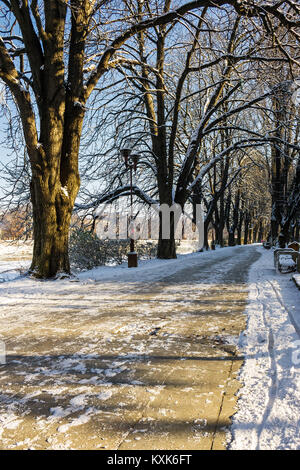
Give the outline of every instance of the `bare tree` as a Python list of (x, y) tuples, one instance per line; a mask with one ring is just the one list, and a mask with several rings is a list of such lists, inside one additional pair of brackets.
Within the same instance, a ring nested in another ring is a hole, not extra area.
[[(235, 155), (242, 151), (258, 145), (266, 145), (268, 140), (261, 129), (245, 125), (250, 114), (247, 110), (255, 109), (259, 103), (265, 104), (266, 97), (272, 94), (272, 87), (256, 90), (257, 84), (249, 71), (256, 64), (279, 62), (289, 63), (291, 58), (286, 58), (276, 43), (271, 49), (273, 55), (266, 58), (265, 52), (266, 46), (264, 25), (265, 19), (250, 23), (232, 10), (215, 12), (212, 19), (208, 8), (204, 7), (199, 16), (188, 17), (181, 29), (163, 26), (151, 32), (141, 32), (121, 50), (128, 59), (117, 66), (117, 81), (104, 102), (110, 117), (106, 122), (108, 128), (113, 125), (118, 148), (128, 135), (142, 150), (143, 164), (147, 166), (146, 178), (133, 190), (146, 201), (158, 197), (160, 204), (179, 203), (183, 208), (188, 199), (197, 204), (203, 200), (203, 186), (212, 171), (215, 175), (218, 166), (224, 165), (220, 185), (207, 205), (206, 230), (216, 212), (218, 200), (222, 201), (222, 217), (224, 220), (224, 191), (240, 172), (239, 167), (229, 176), (230, 162)], [(109, 182), (109, 188), (116, 184), (116, 189), (94, 199), (96, 204), (110, 197), (126, 195), (129, 188), (124, 184), (124, 174), (118, 169), (113, 170), (111, 153), (108, 164)], [(173, 236), (166, 240), (159, 238), (158, 256), (162, 258), (176, 257), (175, 240)], [(127, 1), (128, 9), (133, 16), (139, 17), (147, 12), (147, 3)], [(165, 12), (171, 7), (167, 0), (164, 4)], [(124, 92), (124, 82), (128, 88)], [(280, 41), (281, 48), (286, 46)]]
[[(0, 7), (2, 37), (0, 39), (0, 77), (9, 89), (20, 117), (31, 173), (30, 189), (33, 212), (34, 247), (31, 271), (38, 277), (51, 277), (61, 271), (70, 273), (68, 254), (68, 233), (72, 211), (80, 183), (78, 156), (84, 119), (88, 100), (97, 85), (109, 71), (125, 60), (119, 53), (121, 47), (133, 36), (153, 27), (163, 32), (165, 25), (181, 19), (187, 12), (207, 7), (214, 10), (225, 6), (234, 8), (239, 15), (267, 22), (274, 18), (297, 36), (296, 28), (299, 24), (299, 8), (294, 1), (269, 2), (226, 0), (207, 1), (201, 0), (186, 2), (182, 6), (172, 8), (170, 2), (149, 1), (149, 14), (140, 18), (133, 17), (129, 14), (125, 19), (123, 8), (128, 2), (97, 0), (49, 0), (45, 2), (37, 0), (1, 0)], [(191, 139), (186, 158), (179, 177), (176, 199), (183, 204), (187, 194), (186, 188), (199, 146), (204, 126), (201, 125)], [(207, 123), (211, 115), (211, 107), (215, 102), (216, 97), (211, 99), (203, 122)], [(163, 47), (163, 36), (160, 40)], [(170, 8), (164, 9), (169, 4)]]

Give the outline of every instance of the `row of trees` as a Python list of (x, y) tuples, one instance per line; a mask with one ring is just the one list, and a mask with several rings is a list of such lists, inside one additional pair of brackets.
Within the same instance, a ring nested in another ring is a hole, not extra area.
[[(204, 203), (206, 208), (205, 229), (205, 246), (209, 227), (214, 226), (215, 240), (222, 245), (224, 231), (229, 232), (229, 245), (242, 238), (247, 242), (252, 228), (258, 239), (266, 238), (267, 221), (279, 203), (280, 195), (273, 190), (277, 176), (274, 163), (276, 154), (281, 162), (285, 159), (289, 164), (285, 179), (285, 200), (280, 202), (282, 210), (271, 233), (274, 242), (285, 223), (291, 230), (291, 220), (295, 226), (296, 211), (287, 223), (283, 221), (286, 214), (291, 212), (288, 206), (288, 193), (293, 185), (291, 181), (295, 174), (295, 163), (300, 150), (297, 145), (298, 127), (298, 111), (292, 99), (294, 88), (293, 78), (298, 66), (296, 59), (297, 40), (289, 34), (289, 42), (285, 39), (286, 31), (281, 24), (271, 24), (268, 36), (259, 21), (251, 21), (231, 9), (211, 12), (209, 8), (203, 8), (201, 15), (195, 15), (178, 29), (166, 26), (138, 34), (122, 48), (123, 62), (116, 67), (114, 76), (102, 95), (96, 95), (92, 103), (92, 116), (89, 126), (90, 139), (87, 143), (99, 140), (99, 130), (105, 128), (106, 138), (101, 141), (103, 150), (88, 151), (82, 166), (91, 170), (86, 173), (87, 180), (102, 181), (102, 190), (86, 191), (86, 203), (78, 207), (90, 210), (105, 202), (128, 195), (127, 175), (118, 154), (120, 148), (130, 140), (142, 156), (135, 189), (136, 196), (147, 204), (158, 203), (171, 205), (178, 202), (183, 208), (188, 201), (194, 204)], [(158, 256), (162, 258), (176, 257), (174, 237), (167, 240), (159, 239)], [(129, 11), (136, 19), (149, 12), (144, 2), (126, 2)], [(280, 106), (284, 107), (284, 115), (277, 117)], [(285, 127), (289, 132), (278, 132), (278, 126)], [(283, 88), (286, 99), (281, 106)], [(165, 2), (165, 9), (170, 8), (170, 2)], [(103, 191), (103, 181), (108, 182)], [(278, 172), (281, 178), (281, 167)]]
[[(272, 185), (272, 235), (281, 228), (287, 234), (297, 217), (299, 190), (297, 110), (291, 100), (298, 64), (297, 49), (299, 45), (299, 7), (295, 1), (249, 1), (227, 0), (179, 2), (168, 0), (69, 0), (30, 1), (2, 0), (0, 10), (2, 36), (0, 40), (0, 77), (7, 87), (10, 111), (4, 106), (12, 147), (17, 151), (20, 140), (19, 123), (27, 151), (15, 168), (7, 167), (9, 178), (15, 178), (15, 189), (24, 197), (28, 177), (33, 215), (34, 249), (31, 271), (38, 277), (51, 277), (60, 271), (69, 272), (68, 235), (72, 213), (82, 177), (81, 199), (76, 208), (93, 212), (100, 203), (128, 195), (127, 175), (121, 164), (118, 150), (129, 141), (142, 154), (135, 191), (136, 196), (147, 204), (157, 201), (162, 204), (204, 203), (207, 209), (206, 226), (213, 224), (221, 244), (225, 224), (231, 237), (244, 225), (246, 233), (254, 223), (264, 225), (262, 217), (267, 215), (268, 180)], [(159, 239), (158, 257), (176, 257), (174, 236), (167, 240)], [(284, 202), (278, 191), (282, 171), (277, 166), (284, 161), (285, 177)], [(258, 192), (247, 183), (248, 179), (261, 181), (266, 172), (270, 174)]]

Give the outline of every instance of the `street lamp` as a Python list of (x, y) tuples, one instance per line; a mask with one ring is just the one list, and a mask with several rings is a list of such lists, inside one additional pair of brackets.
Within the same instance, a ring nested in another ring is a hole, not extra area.
[[(131, 215), (130, 219), (132, 225), (133, 219), (133, 169), (136, 173), (137, 166), (140, 156), (138, 153), (132, 153), (131, 147), (127, 146), (121, 149), (121, 155), (124, 160), (126, 169), (129, 169), (130, 173), (130, 197)], [(135, 252), (134, 239), (133, 237), (130, 237), (130, 251), (128, 254), (128, 266), (129, 268), (138, 266), (137, 253)]]

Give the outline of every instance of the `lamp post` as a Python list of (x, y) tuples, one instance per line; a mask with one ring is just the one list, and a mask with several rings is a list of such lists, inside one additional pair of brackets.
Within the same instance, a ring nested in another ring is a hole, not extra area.
[[(130, 219), (132, 225), (133, 219), (133, 169), (136, 173), (137, 165), (140, 155), (137, 153), (132, 153), (132, 149), (128, 146), (121, 149), (121, 154), (124, 160), (126, 169), (129, 169), (130, 173), (130, 199), (131, 215)], [(130, 236), (130, 251), (128, 254), (128, 266), (129, 268), (138, 266), (137, 254), (135, 251), (135, 245), (134, 238)]]

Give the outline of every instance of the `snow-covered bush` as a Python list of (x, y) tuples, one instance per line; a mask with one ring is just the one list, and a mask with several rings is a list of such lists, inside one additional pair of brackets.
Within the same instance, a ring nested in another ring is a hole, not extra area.
[(78, 228), (79, 229), (74, 229), (71, 233), (69, 243), (69, 253), (71, 266), (75, 268), (82, 269), (92, 269), (93, 267), (105, 264), (106, 260), (105, 250), (104, 250), (100, 240), (96, 235), (86, 230)]
[[(98, 238), (96, 234), (81, 228), (72, 229), (69, 242), (69, 251), (71, 266), (76, 269), (83, 270), (91, 269), (98, 266), (112, 264), (120, 264), (127, 260), (127, 254), (130, 250), (130, 244), (129, 240), (102, 240)], [(154, 257), (156, 254), (156, 243), (147, 241), (136, 241), (136, 249), (139, 258), (145, 259)]]

